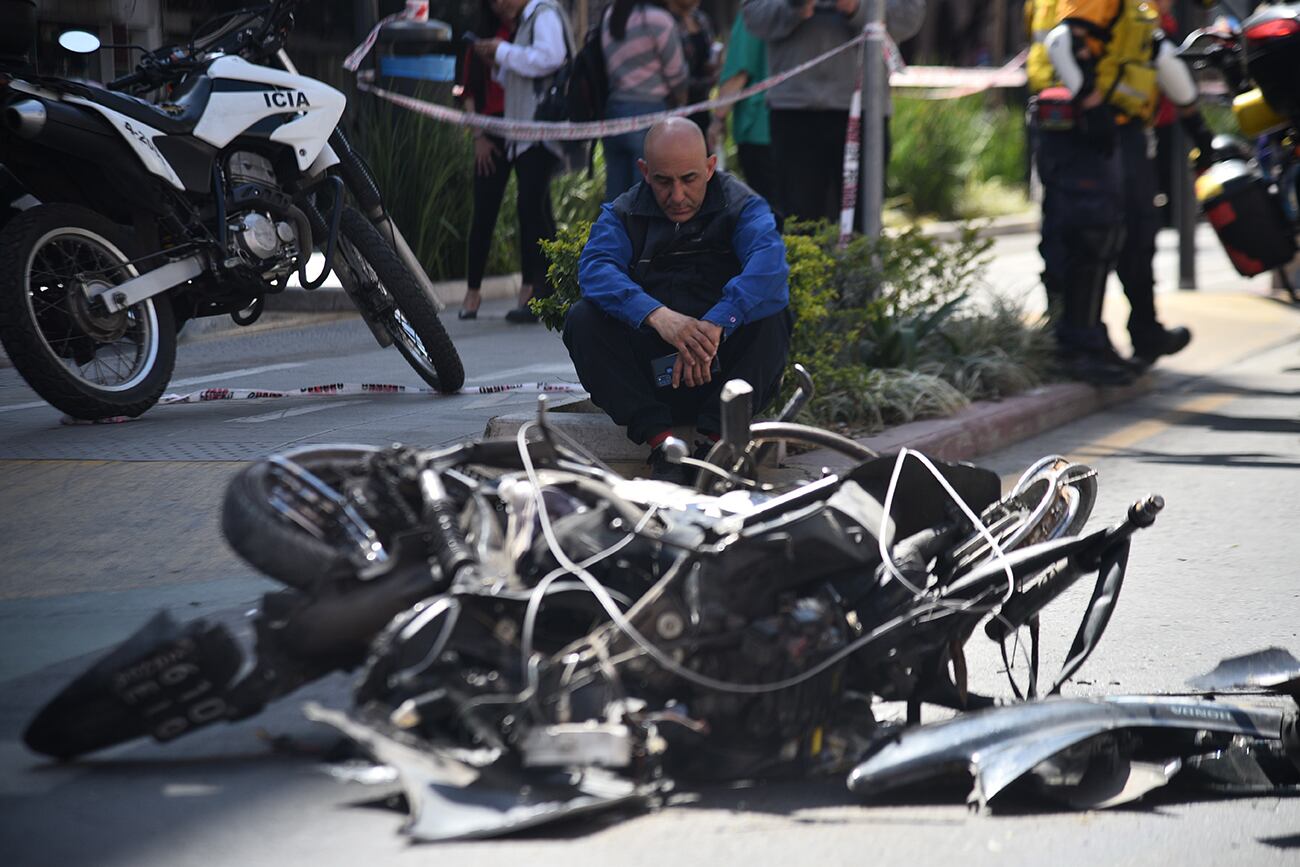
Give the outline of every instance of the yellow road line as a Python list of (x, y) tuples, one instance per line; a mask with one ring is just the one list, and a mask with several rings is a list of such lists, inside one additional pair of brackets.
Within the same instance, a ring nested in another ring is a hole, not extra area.
[[(1081, 463), (1117, 454), (1166, 430), (1174, 424), (1191, 416), (1212, 412), (1238, 396), (1226, 393), (1210, 393), (1189, 398), (1151, 418), (1135, 422), (1089, 443), (1066, 456), (1071, 461)], [(1021, 477), (1022, 469), (1002, 476), (1004, 487), (1014, 484)]]
[(1136, 444), (1163, 432), (1179, 421), (1188, 417), (1211, 412), (1233, 400), (1237, 395), (1226, 393), (1210, 393), (1190, 398), (1162, 412), (1154, 418), (1145, 419), (1126, 426), (1088, 444), (1073, 455), (1068, 456), (1073, 460), (1111, 456), (1131, 448)]

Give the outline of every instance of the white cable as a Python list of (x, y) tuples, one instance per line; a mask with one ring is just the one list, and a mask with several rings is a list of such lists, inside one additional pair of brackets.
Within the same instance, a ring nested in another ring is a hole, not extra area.
[[(1003, 549), (986, 526), (927, 457), (921, 453), (904, 447), (897, 456), (882, 508), (887, 516), (892, 513), (892, 504), (904, 459), (912, 455), (930, 472), (974, 527), (993, 549), (995, 559), (1001, 561), (1008, 579), (1008, 589), (1001, 601), (1005, 604), (1015, 592), (1014, 573)], [(903, 576), (890, 556), (885, 543), (885, 533), (877, 533), (879, 552), (888, 572), (919, 599), (926, 595), (926, 591), (915, 586)], [(945, 600), (935, 599), (934, 604), (960, 611), (968, 610), (972, 603), (950, 603)]]
[[(597, 579), (569, 558), (561, 548), (554, 534), (534, 466), (527, 448), (527, 432), (537, 423), (528, 421), (519, 430), (516, 437), (522, 463), (531, 483), (543, 534), (552, 553), (560, 563), (586, 584), (618, 628), (641, 647), (664, 668), (689, 681), (714, 690), (743, 694), (758, 694), (790, 688), (816, 676), (869, 643), (927, 611), (909, 611), (883, 624), (801, 674), (778, 681), (759, 684), (746, 684), (722, 681), (702, 675), (682, 666), (665, 654), (629, 622)], [(524, 691), (531, 695), (534, 685)], [(931, 610), (940, 607), (932, 604)]]

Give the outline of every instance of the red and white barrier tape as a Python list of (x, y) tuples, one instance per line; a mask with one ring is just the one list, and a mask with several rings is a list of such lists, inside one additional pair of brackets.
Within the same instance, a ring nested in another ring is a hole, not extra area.
[[(223, 401), (276, 399), (300, 397), (328, 397), (376, 394), (404, 394), (437, 397), (448, 397), (454, 395), (484, 395), (513, 392), (586, 394), (581, 384), (560, 382), (533, 382), (529, 383), (507, 383), (464, 387), (455, 392), (441, 392), (429, 387), (368, 383), (332, 383), (287, 390), (262, 389), (210, 388), (183, 394), (167, 393), (158, 402), (158, 406), (163, 406)], [(65, 415), (60, 422), (65, 425), (98, 424), (113, 424), (131, 421), (133, 417), (119, 416), (92, 421), (78, 420)]]
[[(905, 64), (897, 47), (882, 25), (872, 23), (852, 39), (790, 69), (729, 95), (659, 112), (631, 117), (582, 123), (514, 120), (466, 112), (390, 91), (375, 84), (373, 70), (358, 73), (358, 89), (435, 120), (485, 131), (503, 138), (530, 141), (553, 140), (589, 140), (644, 129), (666, 118), (688, 115), (729, 105), (771, 89), (825, 61), (870, 39), (883, 41), (882, 52), (890, 71), (890, 86), (946, 91), (929, 94), (925, 98), (952, 98), (972, 94), (994, 87), (1018, 87), (1026, 83), (1026, 77), (1022, 67), (1027, 56), (1027, 49), (1000, 68), (910, 67)], [(345, 61), (344, 66), (354, 72), (372, 46), (383, 23), (407, 16), (400, 13), (385, 19)]]
[(659, 112), (630, 117), (582, 123), (514, 120), (461, 111), (387, 90), (374, 84), (374, 72), (368, 71), (358, 74), (357, 87), (404, 108), (440, 121), (481, 130), (503, 138), (530, 141), (555, 140), (586, 140), (616, 135), (647, 128), (662, 120), (726, 106), (771, 89), (836, 55), (859, 45), (870, 36), (878, 33), (886, 42), (888, 49), (886, 56), (898, 57), (898, 52), (881, 25), (871, 25), (852, 39), (790, 69), (729, 95)]
[(444, 397), (452, 395), (480, 395), (519, 391), (528, 391), (542, 393), (586, 393), (581, 385), (574, 383), (535, 382), (531, 383), (514, 383), (464, 387), (455, 392), (441, 392), (430, 387), (367, 383), (332, 383), (289, 390), (211, 388), (185, 394), (166, 394), (160, 400), (158, 405), (168, 405), (230, 400), (268, 399), (298, 397), (347, 396), (367, 394), (406, 394)]
[(854, 216), (858, 195), (859, 177), (861, 169), (860, 163), (861, 123), (861, 111), (863, 84), (863, 64), (859, 62), (857, 70), (855, 90), (852, 95), (846, 129), (843, 160), (839, 247), (845, 247), (854, 230)]

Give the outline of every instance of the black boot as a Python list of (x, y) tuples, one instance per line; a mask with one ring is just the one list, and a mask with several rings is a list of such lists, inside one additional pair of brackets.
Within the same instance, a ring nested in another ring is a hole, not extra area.
[(1131, 361), (1145, 368), (1152, 366), (1160, 356), (1175, 354), (1183, 349), (1191, 342), (1191, 332), (1184, 327), (1165, 328), (1157, 324), (1154, 329), (1133, 334), (1134, 355)]

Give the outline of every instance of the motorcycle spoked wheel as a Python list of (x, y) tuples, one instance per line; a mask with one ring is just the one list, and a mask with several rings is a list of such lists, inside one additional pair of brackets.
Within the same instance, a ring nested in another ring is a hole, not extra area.
[(440, 392), (453, 393), (463, 386), (465, 377), (461, 360), (437, 313), (436, 306), (382, 235), (361, 213), (346, 206), (340, 216), (339, 255), (344, 265), (358, 277), (359, 291), (367, 297), (379, 292), (391, 297), (391, 304), (381, 297), (377, 306), (379, 323), (392, 337), (397, 348), (422, 379)]
[(111, 315), (89, 304), (82, 289), (87, 283), (117, 285), (139, 275), (124, 250), (130, 249), (123, 229), (98, 213), (72, 204), (41, 204), (15, 215), (0, 234), (0, 339), (18, 372), (45, 401), (72, 417), (87, 420), (140, 415), (156, 404), (171, 378), (176, 356), (176, 332), (171, 304), (165, 293), (143, 301)]
[[(293, 588), (310, 591), (329, 581), (356, 578), (357, 571), (347, 549), (334, 541), (342, 534), (333, 532), (337, 518), (319, 503), (304, 499), (284, 484), (269, 461), (260, 461), (236, 474), (227, 487), (222, 506), (221, 528), (228, 543), (239, 556), (261, 572)], [(345, 479), (356, 474), (361, 463), (374, 452), (373, 448), (340, 446), (315, 449), (286, 456), (295, 463), (338, 492)]]

